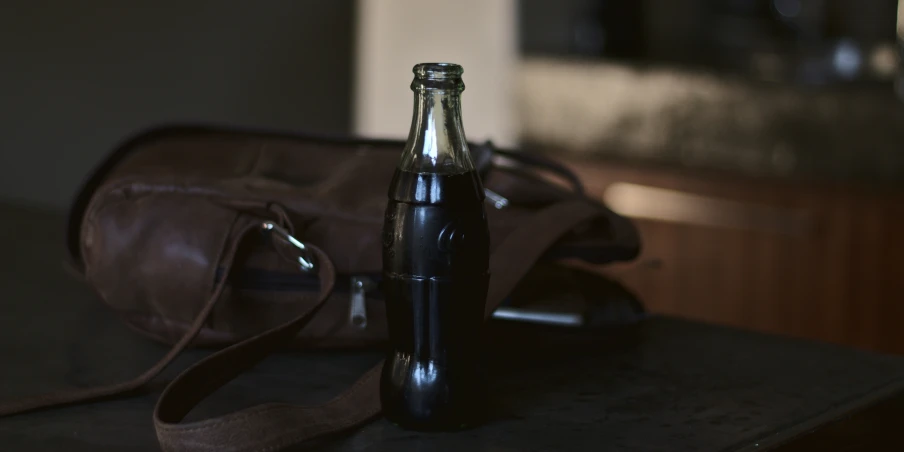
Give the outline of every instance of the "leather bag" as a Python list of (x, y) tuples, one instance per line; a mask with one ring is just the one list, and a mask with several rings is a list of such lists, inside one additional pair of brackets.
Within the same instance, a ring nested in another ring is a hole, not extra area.
[[(380, 409), (378, 391), (379, 365), (367, 372), (348, 390), (321, 406), (261, 405), (217, 418), (185, 423), (182, 419), (202, 400), (274, 351), (285, 349), (378, 347), (387, 337), (384, 305), (379, 288), (381, 269), (381, 233), (390, 180), (404, 143), (400, 141), (305, 135), (217, 126), (171, 125), (144, 132), (124, 142), (94, 171), (75, 198), (68, 217), (67, 240), (70, 265), (129, 326), (152, 339), (172, 346), (160, 361), (135, 379), (113, 385), (47, 394), (0, 405), (0, 416), (106, 398), (144, 389), (186, 347), (209, 347), (219, 349), (169, 382), (154, 411), (154, 423), (162, 450), (170, 451), (273, 450), (348, 429), (378, 416)], [(471, 153), (488, 194), (487, 214), (491, 237), (490, 285), (485, 314), (490, 317), (536, 263), (570, 259), (598, 265), (635, 258), (640, 243), (632, 223), (584, 195), (580, 181), (559, 163), (542, 156), (498, 149), (489, 144), (470, 143)]]

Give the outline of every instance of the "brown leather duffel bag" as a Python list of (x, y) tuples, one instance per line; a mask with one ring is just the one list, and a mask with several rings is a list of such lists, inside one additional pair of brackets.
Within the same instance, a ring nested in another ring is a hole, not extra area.
[[(215, 419), (186, 423), (180, 422), (196, 404), (272, 352), (284, 347), (309, 348), (374, 346), (386, 338), (385, 312), (378, 287), (381, 271), (381, 231), (389, 183), (404, 143), (400, 141), (320, 137), (209, 126), (169, 126), (151, 130), (125, 142), (94, 172), (76, 198), (69, 215), (68, 246), (72, 265), (131, 328), (173, 347), (162, 360), (139, 377), (121, 384), (56, 393), (0, 405), (0, 416), (109, 397), (145, 388), (181, 351), (190, 346), (225, 347), (192, 366), (166, 386), (153, 417), (162, 449), (177, 451), (271, 450), (358, 425), (379, 414), (378, 366), (365, 374), (352, 388), (322, 406), (308, 407), (278, 404), (261, 405)], [(640, 246), (633, 224), (584, 196), (578, 178), (556, 163), (539, 156), (495, 149), (490, 145), (471, 144), (471, 152), (489, 195), (488, 218), (491, 235), (491, 279), (486, 311), (489, 317), (539, 260), (576, 259), (597, 265), (634, 258)]]

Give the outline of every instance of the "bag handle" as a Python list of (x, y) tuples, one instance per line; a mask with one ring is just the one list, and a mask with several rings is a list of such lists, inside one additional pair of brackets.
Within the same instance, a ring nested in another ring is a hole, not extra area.
[[(54, 392), (7, 402), (0, 404), (0, 417), (33, 411), (54, 406), (60, 406), (97, 401), (142, 390), (170, 364), (192, 341), (203, 327), (213, 309), (221, 297), (227, 285), (228, 278), (223, 277), (216, 285), (192, 324), (179, 340), (157, 363), (140, 375), (128, 381), (95, 387)], [(260, 223), (253, 222), (240, 228), (227, 243), (217, 261), (222, 262), (224, 274), (228, 275), (233, 266), (239, 246), (246, 237), (260, 229)], [(326, 299), (332, 286), (332, 278), (325, 279), (320, 295), (321, 299)], [(241, 217), (237, 216), (236, 221)]]
[(525, 167), (535, 169), (539, 171), (546, 171), (555, 175), (567, 182), (574, 193), (581, 196), (585, 195), (585, 188), (579, 177), (567, 167), (554, 159), (541, 154), (523, 152), (506, 150), (493, 147), (491, 143), (487, 143), (491, 148), (492, 154), (508, 159)]
[[(189, 423), (180, 422), (202, 400), (287, 342), (306, 324), (313, 312), (309, 311), (290, 322), (222, 350), (200, 361), (173, 380), (159, 398), (154, 414), (154, 423), (162, 450), (169, 452), (256, 451), (272, 451), (326, 435), (340, 432), (362, 424), (377, 416), (380, 412), (379, 383), (382, 362), (369, 370), (350, 388), (335, 398), (319, 406), (302, 406), (286, 404), (264, 404), (222, 416)], [(490, 283), (484, 317), (489, 317), (542, 255), (561, 237), (583, 222), (602, 216), (610, 217), (611, 213), (602, 206), (585, 199), (577, 199), (554, 204), (533, 214), (530, 219), (510, 234), (497, 248), (490, 259)], [(614, 240), (631, 240), (616, 233)]]

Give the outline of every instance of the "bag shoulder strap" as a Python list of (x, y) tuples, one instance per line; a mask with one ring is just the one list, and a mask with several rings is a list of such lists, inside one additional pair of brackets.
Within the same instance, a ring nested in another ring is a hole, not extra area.
[[(41, 409), (97, 401), (140, 391), (146, 389), (149, 383), (174, 361), (179, 354), (187, 348), (202, 328), (227, 286), (227, 278), (222, 278), (215, 286), (207, 300), (187, 331), (158, 362), (140, 375), (130, 380), (107, 385), (48, 393), (0, 403), (0, 417), (23, 413)], [(236, 232), (224, 247), (222, 253), (217, 260), (222, 263), (225, 275), (231, 271), (240, 244), (245, 237), (258, 230), (260, 226), (256, 223), (246, 225)], [(322, 301), (329, 297), (329, 292), (322, 290), (319, 296)]]
[[(306, 313), (292, 321), (215, 353), (200, 361), (173, 380), (160, 397), (154, 413), (154, 423), (162, 450), (173, 452), (250, 451), (271, 451), (356, 427), (377, 416), (380, 412), (379, 379), (382, 362), (370, 369), (349, 389), (324, 404), (317, 406), (303, 406), (284, 404), (264, 404), (222, 416), (189, 423), (181, 422), (190, 411), (205, 398), (290, 340), (307, 323), (312, 313)], [(490, 282), (485, 313), (488, 318), (540, 258), (557, 240), (583, 222), (603, 216), (612, 221), (613, 242), (634, 243), (633, 229), (623, 224), (626, 220), (613, 214), (603, 206), (584, 198), (554, 204), (537, 212), (514, 231), (497, 247), (490, 259)]]

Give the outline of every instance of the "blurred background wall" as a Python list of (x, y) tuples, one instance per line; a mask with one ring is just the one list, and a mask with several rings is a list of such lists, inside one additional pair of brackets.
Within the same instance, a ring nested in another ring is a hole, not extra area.
[(406, 139), (411, 120), (413, 95), (409, 87), (412, 67), (419, 62), (453, 62), (463, 66), (466, 89), (462, 98), (463, 120), (468, 139), (474, 141), (492, 139), (497, 145), (512, 146), (517, 140), (514, 79), (519, 56), (517, 2), (513, 0), (462, 0), (453, 2), (440, 0), (360, 0), (358, 4), (354, 128), (355, 133)]
[(350, 0), (320, 1), (279, 1), (81, 0), (4, 0), (0, 6), (0, 197), (64, 209), (84, 175), (118, 142), (136, 131), (164, 122), (196, 121), (344, 133), (350, 130), (354, 2)]

